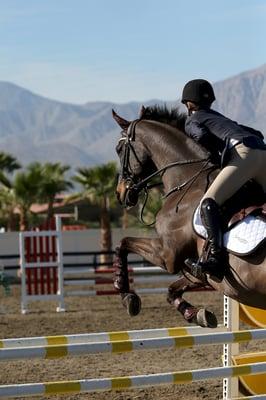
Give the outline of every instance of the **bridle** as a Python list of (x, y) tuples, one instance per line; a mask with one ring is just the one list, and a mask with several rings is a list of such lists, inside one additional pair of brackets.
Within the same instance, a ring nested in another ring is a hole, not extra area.
[(126, 183), (126, 189), (133, 192), (137, 195), (143, 190), (144, 190), (146, 197), (144, 201), (141, 213), (141, 220), (144, 224), (143, 217), (143, 211), (147, 201), (148, 191), (159, 183), (149, 185), (149, 182), (154, 178), (158, 176), (162, 176), (165, 172), (167, 170), (174, 167), (195, 164), (203, 164), (195, 174), (182, 183), (169, 190), (162, 198), (166, 198), (178, 191), (185, 189), (176, 206), (176, 211), (178, 211), (178, 207), (181, 202), (193, 184), (201, 174), (203, 171), (209, 171), (207, 178), (206, 189), (209, 185), (209, 177), (212, 171), (213, 171), (219, 167), (212, 165), (208, 166), (210, 159), (209, 157), (198, 159), (183, 160), (170, 163), (159, 169), (145, 178), (139, 181), (137, 181), (130, 165), (130, 152), (131, 152), (141, 167), (144, 167), (137, 155), (135, 149), (132, 143), (135, 141), (135, 128), (140, 119), (138, 119), (131, 122), (127, 130), (122, 131), (122, 136), (119, 141), (124, 141), (124, 151), (121, 160), (121, 171), (119, 175), (119, 179), (123, 179)]
[(123, 154), (121, 162), (121, 170), (119, 175), (119, 179), (124, 179), (125, 181), (129, 180), (133, 183), (136, 181), (135, 176), (132, 170), (130, 163), (130, 153), (131, 151), (137, 161), (142, 168), (143, 166), (142, 162), (139, 159), (137, 155), (134, 147), (131, 143), (135, 141), (135, 128), (138, 122), (139, 122), (139, 118), (131, 123), (130, 124), (127, 130), (128, 131), (122, 131), (122, 136), (119, 140), (118, 142), (124, 142), (123, 150)]

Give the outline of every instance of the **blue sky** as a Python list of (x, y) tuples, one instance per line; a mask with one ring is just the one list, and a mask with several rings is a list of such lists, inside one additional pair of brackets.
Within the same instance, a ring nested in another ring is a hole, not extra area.
[(173, 100), (178, 97), (186, 81), (198, 77), (202, 77), (214, 82), (225, 79), (244, 71), (258, 67), (266, 63), (266, 0), (193, 0), (187, 1), (181, 0), (49, 0), (0, 0), (0, 80), (13, 82), (44, 96), (72, 103), (84, 103), (88, 101), (110, 101), (123, 103), (134, 100), (141, 101), (151, 99)]

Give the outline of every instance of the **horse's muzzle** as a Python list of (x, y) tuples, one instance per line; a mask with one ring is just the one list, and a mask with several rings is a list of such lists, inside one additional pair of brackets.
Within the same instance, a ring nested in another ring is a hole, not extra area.
[(134, 189), (134, 184), (133, 186), (132, 181), (128, 180), (121, 179), (118, 183), (116, 190), (116, 194), (117, 198), (121, 205), (122, 205), (128, 209), (135, 206), (138, 202), (139, 192), (138, 190)]

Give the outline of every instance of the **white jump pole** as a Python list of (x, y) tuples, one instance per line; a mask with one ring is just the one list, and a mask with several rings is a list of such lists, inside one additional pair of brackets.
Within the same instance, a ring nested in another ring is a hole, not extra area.
[[(227, 296), (224, 296), (224, 325), (226, 329), (230, 332), (239, 330), (239, 303), (232, 299)], [(228, 377), (223, 380), (223, 400), (227, 400), (235, 398), (239, 396), (239, 379), (236, 377)], [(239, 354), (239, 343), (235, 342), (236, 343), (228, 343), (223, 345), (223, 364), (226, 368), (232, 366), (232, 356)]]

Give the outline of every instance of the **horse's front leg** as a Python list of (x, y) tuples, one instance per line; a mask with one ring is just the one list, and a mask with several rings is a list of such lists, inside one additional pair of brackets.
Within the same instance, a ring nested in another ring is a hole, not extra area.
[(127, 257), (129, 253), (134, 253), (139, 255), (154, 265), (158, 265), (164, 268), (164, 262), (161, 254), (162, 250), (161, 240), (158, 238), (142, 238), (126, 237), (121, 240), (120, 246), (116, 248), (116, 254), (114, 264), (115, 272), (114, 287), (120, 292), (122, 300), (122, 304), (126, 307), (128, 314), (132, 316), (138, 315), (141, 309), (141, 301), (139, 296), (135, 292), (131, 291), (129, 282)]
[(192, 291), (199, 288), (207, 288), (206, 282), (202, 282), (192, 276), (190, 281), (186, 276), (181, 276), (178, 280), (174, 282), (169, 286), (168, 291), (167, 301), (177, 309), (181, 314), (187, 322), (196, 324), (202, 327), (206, 327), (213, 328), (217, 327), (217, 321), (216, 317), (214, 313), (204, 308), (199, 308), (194, 306), (188, 302), (183, 298), (183, 294), (187, 291)]

